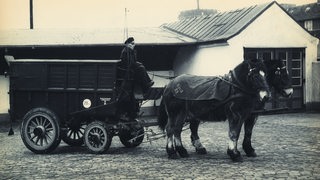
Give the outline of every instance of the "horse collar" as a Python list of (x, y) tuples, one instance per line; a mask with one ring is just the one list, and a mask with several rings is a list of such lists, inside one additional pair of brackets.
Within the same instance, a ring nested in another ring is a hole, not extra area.
[(233, 86), (248, 94), (252, 95), (256, 95), (256, 93), (248, 88), (246, 88), (246, 86), (240, 81), (239, 80), (237, 77), (237, 76), (234, 71), (233, 69), (231, 72), (230, 70), (230, 74), (229, 77), (231, 77), (231, 82), (234, 82), (230, 84), (234, 85)]

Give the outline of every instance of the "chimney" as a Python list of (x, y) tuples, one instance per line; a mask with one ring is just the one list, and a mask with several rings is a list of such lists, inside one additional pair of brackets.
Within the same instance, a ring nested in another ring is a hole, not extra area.
[[(197, 10), (199, 10), (200, 9), (199, 4), (199, 0), (197, 0)], [(319, 3), (319, 0), (318, 1)]]

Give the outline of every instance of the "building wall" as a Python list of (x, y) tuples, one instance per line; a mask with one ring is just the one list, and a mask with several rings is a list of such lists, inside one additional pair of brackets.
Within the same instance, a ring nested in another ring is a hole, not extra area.
[(8, 113), (9, 105), (9, 94), (8, 96), (9, 88), (9, 80), (8, 76), (6, 79), (4, 76), (0, 75), (0, 114), (3, 114)]
[(313, 62), (312, 65), (312, 90), (313, 88), (312, 95), (312, 100), (311, 102), (307, 104), (307, 108), (309, 108), (311, 110), (320, 111), (320, 63), (319, 61), (317, 62)]
[(187, 47), (181, 48), (178, 54), (173, 66), (174, 72), (176, 76), (182, 74), (205, 75), (222, 75), (226, 74), (235, 67), (235, 66), (243, 61), (242, 49), (239, 50), (225, 43), (226, 44), (210, 45), (205, 45), (197, 47)]

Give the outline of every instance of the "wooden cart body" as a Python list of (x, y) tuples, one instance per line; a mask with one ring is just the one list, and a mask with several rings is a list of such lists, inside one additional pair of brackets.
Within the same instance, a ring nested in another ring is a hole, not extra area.
[[(116, 114), (120, 107), (118, 105), (119, 91), (124, 88), (118, 88), (125, 82), (129, 82), (134, 83), (129, 79), (120, 79), (117, 77), (119, 60), (71, 60), (49, 59), (19, 59), (15, 60), (11, 55), (5, 57), (9, 65), (10, 91), (10, 119), (14, 121), (22, 119), (21, 136), (26, 146), (32, 151), (36, 153), (46, 153), (55, 149), (59, 144), (61, 139), (70, 145), (82, 145), (83, 141), (88, 147), (91, 143), (95, 145), (88, 149), (98, 153), (106, 151), (109, 147), (113, 136), (118, 135), (123, 144), (128, 147), (134, 147), (140, 144), (143, 138), (143, 125), (139, 124), (136, 120), (129, 122), (125, 114)], [(160, 98), (162, 92), (162, 88), (154, 88), (148, 93), (149, 99), (156, 99)], [(133, 93), (133, 88), (127, 92)], [(133, 99), (136, 101), (142, 101), (142, 99)], [(97, 149), (94, 146), (103, 146)], [(101, 143), (102, 139), (107, 142)], [(133, 143), (137, 138), (138, 142)]]

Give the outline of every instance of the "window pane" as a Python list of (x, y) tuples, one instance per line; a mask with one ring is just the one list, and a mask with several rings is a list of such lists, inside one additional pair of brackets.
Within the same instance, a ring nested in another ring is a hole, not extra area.
[(286, 56), (286, 52), (279, 52), (278, 57), (278, 59), (282, 60), (286, 60), (287, 59)]
[(293, 70), (292, 71), (292, 76), (296, 77), (300, 77), (300, 70), (299, 69), (295, 69)]
[(300, 61), (292, 61), (292, 68), (301, 68), (300, 63)]
[(312, 28), (312, 20), (307, 20), (306, 22), (305, 20), (304, 26), (306, 29), (310, 31), (310, 30), (314, 30)]
[(316, 19), (314, 20), (313, 21), (313, 30), (320, 30), (320, 19)]
[(257, 57), (256, 53), (254, 52), (249, 52), (245, 55), (245, 59), (256, 59)]
[(292, 59), (301, 59), (301, 53), (298, 51), (299, 52), (295, 51), (297, 52), (292, 52)]
[(301, 85), (300, 80), (302, 79), (300, 78), (292, 78), (292, 85)]

